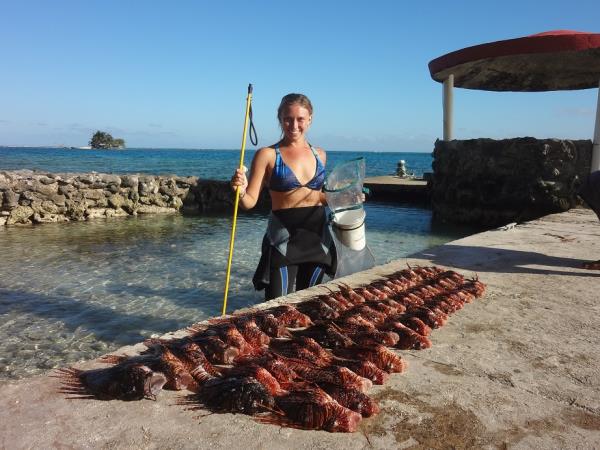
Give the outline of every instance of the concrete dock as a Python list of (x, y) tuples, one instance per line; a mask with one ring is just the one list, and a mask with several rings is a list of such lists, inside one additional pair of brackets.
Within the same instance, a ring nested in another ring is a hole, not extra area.
[(365, 178), (364, 182), (364, 186), (370, 190), (374, 200), (387, 200), (411, 202), (424, 203), (429, 201), (429, 192), (426, 180), (419, 178), (403, 178), (391, 175), (389, 176), (378, 176)]
[[(335, 434), (260, 424), (245, 415), (219, 414), (205, 415), (204, 411), (190, 411), (177, 404), (184, 392), (161, 391), (157, 401), (127, 401), (69, 400), (57, 392), (59, 381), (47, 376), (0, 383), (0, 447), (8, 449), (37, 448), (58, 448), (165, 449), (169, 448), (264, 449), (335, 449), (448, 448), (581, 449), (600, 448), (600, 272), (580, 269), (582, 261), (600, 259), (600, 224), (591, 210), (577, 209), (522, 224), (477, 234), (347, 278), (352, 285), (366, 283), (409, 265), (436, 265), (450, 268), (469, 276), (476, 276), (488, 286), (485, 296), (452, 315), (445, 326), (431, 334), (433, 345), (429, 350), (400, 352), (410, 365), (406, 373), (393, 375), (387, 385), (374, 387), (371, 392), (381, 405), (381, 414), (363, 421), (355, 434)], [(295, 301), (324, 291), (320, 286), (284, 298)], [(93, 361), (82, 364), (83, 369), (99, 365)]]

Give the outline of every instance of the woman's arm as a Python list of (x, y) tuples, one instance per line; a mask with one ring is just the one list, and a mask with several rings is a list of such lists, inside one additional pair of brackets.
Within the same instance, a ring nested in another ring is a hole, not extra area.
[(320, 195), (319, 200), (322, 205), (327, 205), (327, 199), (325, 194), (322, 190), (319, 194)]
[(271, 153), (273, 150), (269, 148), (262, 148), (258, 150), (253, 159), (250, 171), (250, 176), (248, 180), (244, 171), (240, 169), (236, 169), (231, 181), (231, 186), (234, 191), (239, 185), (240, 191), (240, 205), (243, 209), (248, 210), (254, 207), (258, 200), (260, 193), (265, 182), (265, 178), (267, 173), (268, 164), (272, 156)]

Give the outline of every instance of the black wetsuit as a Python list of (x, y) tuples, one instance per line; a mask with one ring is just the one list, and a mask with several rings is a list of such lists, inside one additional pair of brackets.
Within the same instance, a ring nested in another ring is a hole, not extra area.
[[(270, 299), (313, 286), (320, 283), (325, 273), (333, 274), (334, 248), (327, 222), (326, 210), (324, 206), (311, 206), (276, 210), (272, 211), (267, 232), (263, 240), (261, 258), (252, 282), (257, 290), (265, 289), (265, 298)], [(269, 184), (269, 189), (278, 192), (287, 192), (303, 187), (320, 191), (324, 183), (325, 169), (315, 149), (310, 147), (316, 159), (316, 167), (315, 174), (309, 182), (303, 185), (283, 160), (279, 148), (275, 146), (276, 160)]]

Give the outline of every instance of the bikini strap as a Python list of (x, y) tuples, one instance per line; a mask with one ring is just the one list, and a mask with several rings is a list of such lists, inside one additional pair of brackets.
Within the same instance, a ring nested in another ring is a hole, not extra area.
[(312, 145), (313, 144), (308, 143), (318, 163), (319, 164), (323, 165), (323, 164), (317, 151)]

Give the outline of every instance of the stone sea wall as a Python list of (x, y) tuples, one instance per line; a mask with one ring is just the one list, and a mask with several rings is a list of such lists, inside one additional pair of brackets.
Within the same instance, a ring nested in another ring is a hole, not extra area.
[(443, 141), (439, 140), (435, 143), (433, 167), (434, 175), (430, 184), (431, 202), (435, 218), (454, 223), (466, 223), (487, 226), (497, 226), (534, 219), (548, 214), (566, 211), (577, 204), (576, 194), (581, 182), (589, 173), (591, 161), (592, 141), (586, 140), (537, 139), (525, 137), (502, 140), (482, 139)]
[(26, 170), (0, 171), (0, 226), (9, 225), (88, 220), (98, 218), (107, 218), (143, 214), (201, 213), (207, 211), (231, 209), (234, 199), (227, 181), (200, 180), (196, 177), (160, 176), (138, 174), (130, 175), (119, 175), (95, 173), (68, 173), (56, 174)]

